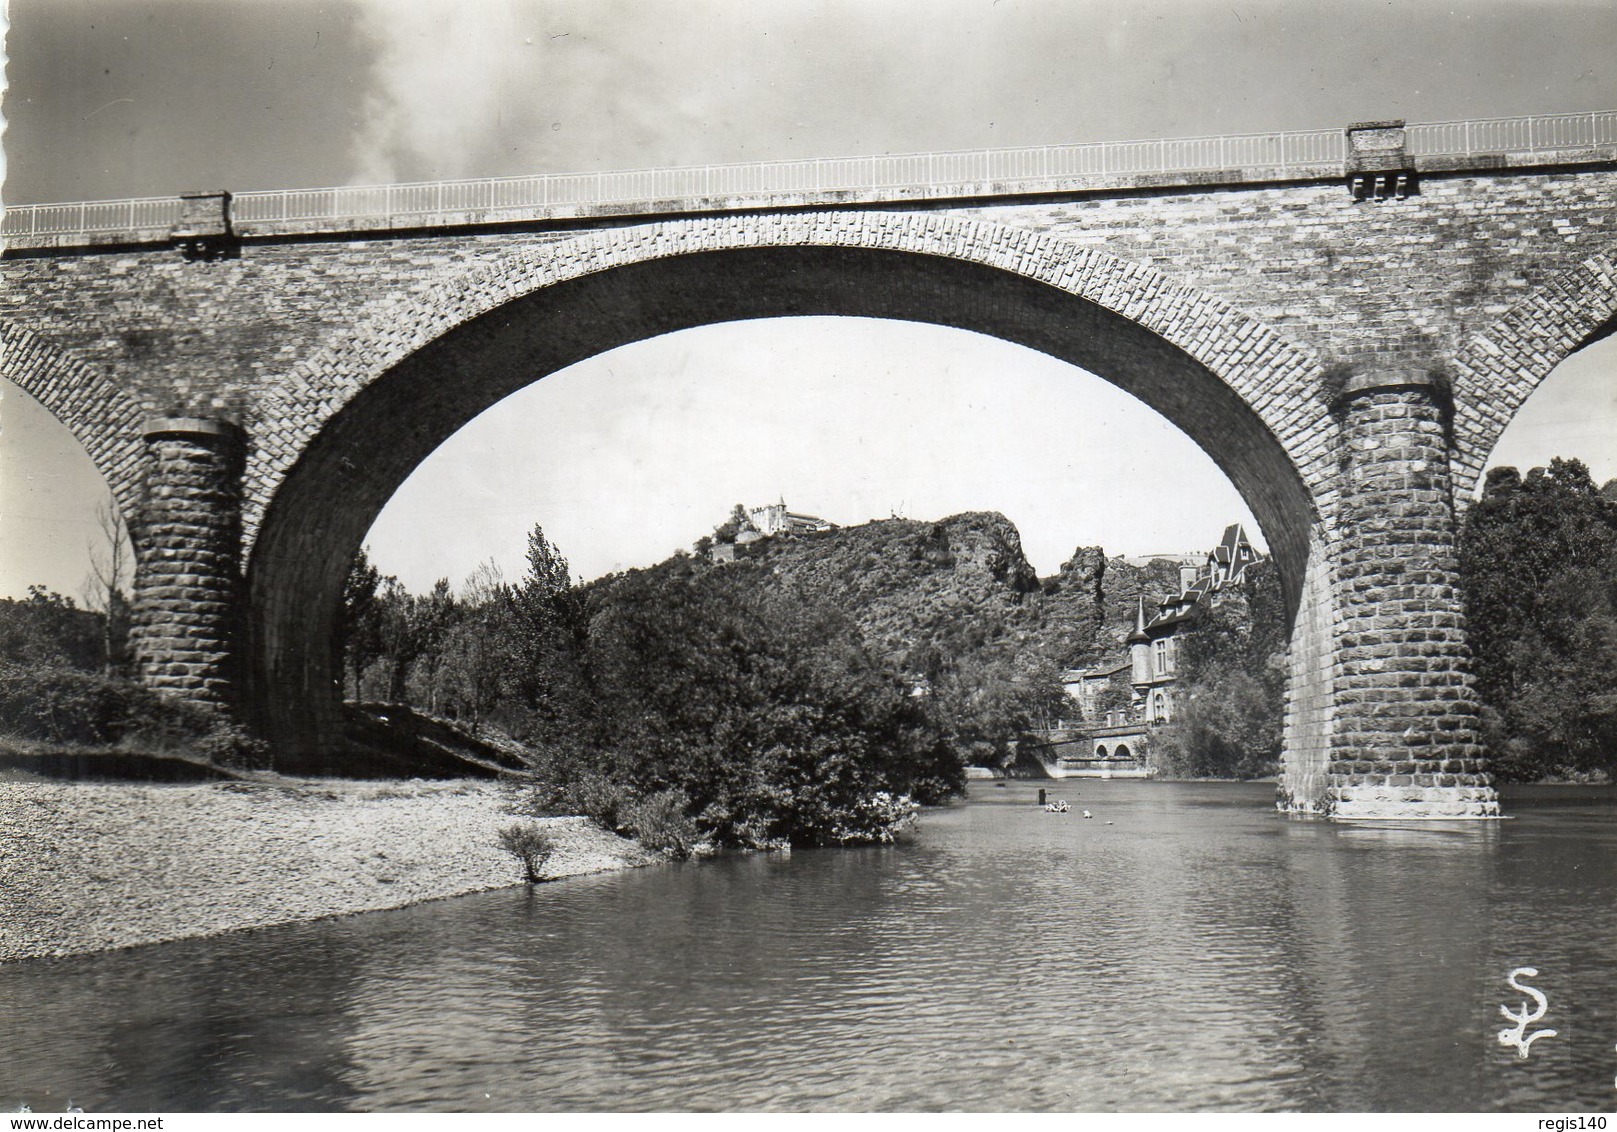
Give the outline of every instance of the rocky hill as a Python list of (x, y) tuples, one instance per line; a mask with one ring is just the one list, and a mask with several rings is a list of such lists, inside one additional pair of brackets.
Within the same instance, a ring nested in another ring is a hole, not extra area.
[(1137, 568), (1094, 547), (1079, 547), (1055, 576), (1040, 580), (1024, 555), (1018, 530), (1003, 514), (973, 511), (933, 522), (893, 518), (826, 532), (761, 539), (741, 549), (741, 558), (763, 568), (772, 579), (844, 611), (859, 624), (868, 642), (897, 665), (911, 672), (931, 674), (950, 658), (971, 653), (994, 655), (1033, 652), (1059, 667), (1075, 666), (1118, 655), (1134, 623), (1137, 597), (1144, 592), (1148, 606), (1177, 587), (1177, 565), (1164, 561)]

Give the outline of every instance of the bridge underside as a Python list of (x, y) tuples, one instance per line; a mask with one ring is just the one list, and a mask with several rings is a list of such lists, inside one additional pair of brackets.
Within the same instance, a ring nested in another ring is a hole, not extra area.
[(1334, 407), (1333, 424), (1378, 445), (1346, 448), (1337, 521), (1330, 535), (1292, 459), (1254, 412), (1215, 374), (1168, 341), (1092, 302), (1003, 271), (947, 258), (822, 248), (768, 248), (661, 259), (550, 286), (497, 307), (414, 352), (368, 385), (325, 424), (282, 483), (264, 516), (247, 573), (245, 704), (292, 771), (341, 773), (337, 621), (343, 576), (376, 514), (415, 467), (461, 425), (511, 392), (574, 362), (631, 341), (715, 321), (797, 315), (850, 315), (936, 322), (1019, 342), (1106, 377), (1164, 414), (1210, 453), (1249, 501), (1275, 551), (1293, 621), (1282, 806), (1290, 811), (1352, 817), (1479, 817), (1498, 813), (1481, 758), (1453, 565), (1453, 525), (1438, 393), (1421, 379), (1392, 375), (1361, 382)]
[(373, 381), (328, 421), (284, 479), (263, 518), (247, 573), (251, 671), (247, 694), (264, 727), (301, 770), (333, 770), (328, 735), (337, 710), (336, 624), (343, 576), (376, 514), (419, 463), (466, 422), (507, 395), (558, 369), (629, 342), (711, 322), (802, 315), (846, 315), (932, 322), (988, 334), (1038, 349), (1108, 378), (1163, 413), (1212, 454), (1250, 502), (1277, 556), (1291, 606), (1299, 600), (1315, 515), (1311, 499), (1285, 451), (1251, 410), (1205, 366), (1141, 326), (1066, 292), (1006, 272), (943, 257), (852, 249), (791, 247), (729, 251), (661, 259), (587, 276), (515, 299), (431, 342)]

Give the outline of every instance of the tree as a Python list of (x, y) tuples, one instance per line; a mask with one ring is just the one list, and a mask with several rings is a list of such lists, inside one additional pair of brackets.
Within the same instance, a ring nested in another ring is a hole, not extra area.
[(72, 668), (91, 670), (104, 667), (103, 631), (99, 617), (92, 612), (78, 609), (72, 599), (39, 585), (29, 585), (27, 600), (0, 599), (0, 659), (33, 668)]
[(1262, 559), (1246, 567), (1240, 584), (1196, 604), (1189, 631), (1181, 638), (1174, 718), (1153, 737), (1154, 758), (1160, 772), (1181, 777), (1258, 777), (1276, 772), (1281, 752), (1287, 639), (1283, 598), (1272, 560)]
[(570, 592), (573, 585), (568, 561), (545, 535), (541, 526), (537, 524), (528, 533), (526, 557), (526, 570), (521, 585), (521, 592), (527, 601), (539, 605), (552, 602), (560, 595)]
[(1026, 731), (1049, 726), (1071, 708), (1072, 701), (1063, 691), (1059, 670), (1053, 663), (1029, 651), (1005, 654), (965, 652), (955, 657), (946, 670), (932, 680), (928, 709), (954, 749), (968, 765), (1005, 766), (1015, 759), (1018, 738)]
[(362, 676), (367, 666), (380, 653), (379, 627), (374, 616), (377, 592), (382, 579), (378, 570), (370, 561), (366, 549), (362, 547), (356, 552), (344, 581), (341, 614), (341, 645), (346, 677), (345, 696), (359, 697)]
[(1501, 778), (1523, 779), (1617, 769), (1617, 708), (1609, 676), (1617, 667), (1617, 503), (1596, 488), (1585, 466), (1578, 460), (1558, 459), (1523, 476), (1514, 468), (1493, 468), (1485, 482), (1483, 495), (1466, 514), (1459, 540), (1459, 563), (1482, 712), (1483, 736)]
[(588, 625), (580, 589), (573, 584), (568, 561), (535, 524), (528, 536), (527, 569), (515, 595), (512, 623), (514, 663), (507, 677), (505, 713), (507, 726), (525, 742), (551, 745), (579, 740), (588, 726), (590, 698), (583, 669)]
[(512, 648), (515, 596), (496, 562), (492, 558), (479, 565), (467, 579), (460, 594), (461, 615), (445, 634), (443, 665), (456, 716), (468, 723), (472, 735), (478, 734), (486, 718), (498, 707), (515, 659)]
[(388, 576), (383, 579), (370, 611), (370, 635), (375, 644), (376, 658), (371, 670), (381, 679), (373, 679), (367, 698), (375, 698), (387, 703), (406, 704), (410, 703), (409, 676), (425, 645), (418, 609), (422, 599), (414, 598), (395, 577)]
[(428, 595), (412, 599), (409, 609), (412, 638), (416, 647), (416, 660), (407, 677), (415, 701), (424, 703), (429, 713), (439, 714), (446, 699), (447, 690), (443, 676), (449, 631), (459, 619), (461, 611), (447, 578), (439, 578)]
[(1133, 691), (1127, 672), (1114, 675), (1098, 693), (1095, 699), (1096, 722), (1104, 720), (1113, 712), (1121, 713), (1125, 719), (1133, 703)]
[(760, 586), (760, 571), (746, 564), (722, 571), (700, 570), (685, 558), (649, 570), (631, 572), (593, 590), (587, 661), (601, 717), (596, 771), (644, 798), (666, 791), (682, 792), (701, 828), (721, 844), (820, 844), (883, 837), (893, 813), (868, 803), (878, 795), (912, 795), (930, 802), (961, 788), (962, 765), (929, 722), (907, 684), (873, 658), (848, 620), (791, 592)]
[(734, 543), (741, 532), (756, 529), (744, 505), (738, 502), (733, 508), (731, 515), (726, 521), (715, 528), (712, 537), (713, 541), (721, 543)]
[(133, 552), (127, 529), (115, 500), (111, 495), (97, 506), (95, 520), (100, 536), (89, 543), (90, 571), (85, 584), (86, 607), (101, 616), (103, 664), (108, 676), (127, 672), (130, 661), (129, 651), (130, 607), (127, 590), (133, 575), (134, 565)]

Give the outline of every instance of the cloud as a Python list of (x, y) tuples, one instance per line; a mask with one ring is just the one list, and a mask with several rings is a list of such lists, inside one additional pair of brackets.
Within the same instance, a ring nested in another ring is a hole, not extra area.
[(503, 129), (528, 117), (520, 109), (530, 104), (538, 53), (522, 50), (533, 43), (519, 9), (507, 5), (450, 6), (427, 0), (362, 0), (360, 30), (378, 47), (354, 145), (355, 183), (375, 183), (480, 176), (487, 151)]

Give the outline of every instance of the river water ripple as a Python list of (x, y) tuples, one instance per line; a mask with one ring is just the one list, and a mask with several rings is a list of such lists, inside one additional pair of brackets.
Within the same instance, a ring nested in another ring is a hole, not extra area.
[[(0, 966), (0, 1108), (115, 1110), (1384, 1110), (1609, 1112), (1617, 1098), (1617, 791), (1542, 787), (1507, 794), (1508, 823), (1341, 825), (1277, 817), (1269, 785), (1072, 781), (1043, 785), (1075, 804), (1069, 815), (1046, 814), (1033, 803), (1037, 784), (973, 783), (970, 802), (927, 814), (915, 839), (895, 847), (726, 858), (510, 889), (396, 911), (103, 954)], [(1496, 1038), (1526, 999), (1503, 980), (1524, 965), (1549, 1004), (1526, 1060)]]

